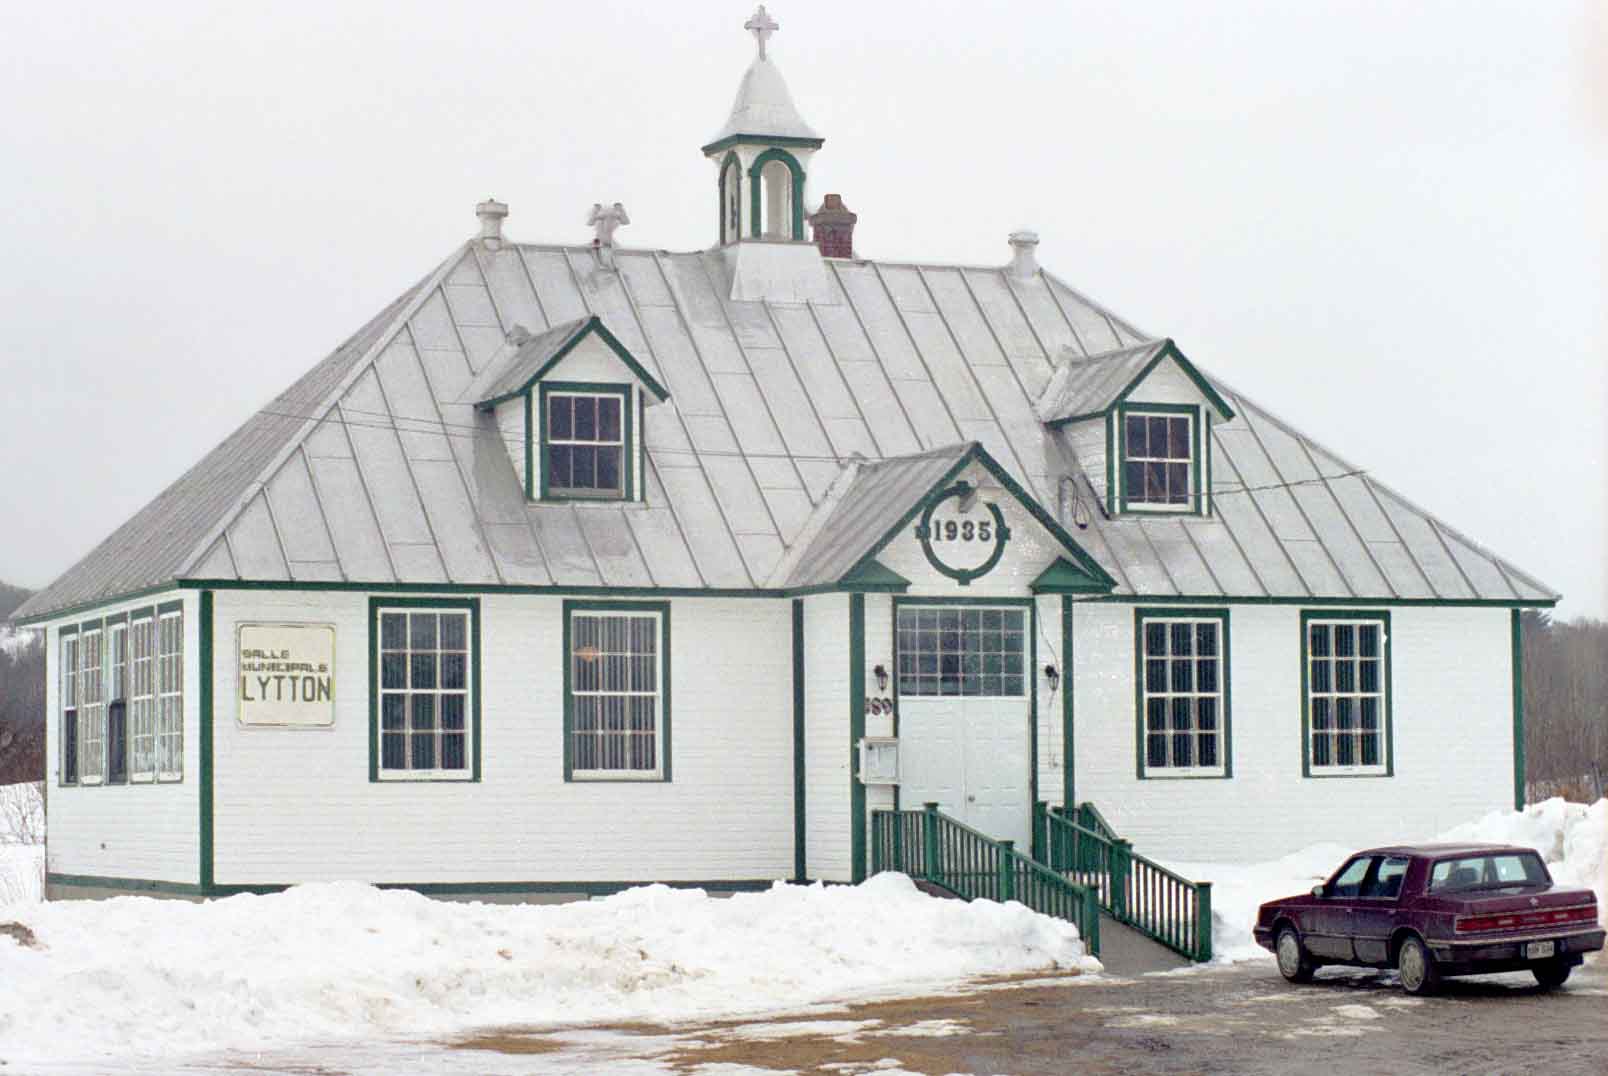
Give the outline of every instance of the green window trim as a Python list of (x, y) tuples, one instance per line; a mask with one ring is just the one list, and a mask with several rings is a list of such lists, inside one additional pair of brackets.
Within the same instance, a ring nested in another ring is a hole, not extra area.
[[(562, 602), (563, 778), (566, 783), (660, 784), (672, 782), (672, 652), (671, 603), (667, 601), (622, 601), (573, 599)], [(578, 771), (574, 763), (574, 710), (572, 654), (572, 622), (574, 613), (603, 613), (651, 612), (658, 615), (659, 689), (656, 732), (659, 770), (649, 775), (632, 776), (627, 770), (618, 775), (598, 775), (597, 771)]]
[[(1108, 504), (1122, 514), (1139, 517), (1188, 515), (1207, 516), (1212, 514), (1211, 498), (1208, 486), (1211, 474), (1210, 457), (1210, 417), (1204, 415), (1201, 406), (1192, 404), (1123, 403), (1108, 412)], [(1129, 415), (1185, 416), (1191, 423), (1190, 496), (1187, 504), (1168, 505), (1137, 501), (1130, 499), (1126, 481), (1127, 445), (1125, 426)]]
[(739, 186), (736, 203), (740, 210), (741, 200), (740, 196), (741, 166), (735, 150), (726, 153), (719, 166), (718, 195), (718, 223), (717, 232), (722, 246), (741, 239), (742, 235), (740, 212), (737, 221), (731, 221), (728, 217), (728, 177), (735, 168), (736, 181)]
[[(615, 503), (636, 501), (636, 476), (641, 464), (641, 452), (636, 435), (639, 394), (628, 383), (580, 382), (540, 382), (534, 407), (538, 412), (534, 432), (531, 425), (532, 395), (526, 394), (526, 497), (535, 501), (536, 473), (540, 473), (539, 500), (545, 502), (571, 502)], [(547, 459), (549, 397), (556, 394), (611, 395), (621, 399), (622, 470), (620, 494), (601, 493), (589, 494), (572, 490), (552, 490)]]
[[(1135, 607), (1134, 614), (1135, 775), (1139, 780), (1196, 780), (1233, 779), (1231, 612), (1227, 607), (1201, 608), (1167, 606), (1163, 607)], [(1197, 622), (1214, 621), (1219, 623), (1220, 709), (1218, 716), (1220, 736), (1220, 766), (1180, 768), (1148, 765), (1147, 742), (1145, 674), (1145, 627), (1147, 622)]]
[(773, 161), (781, 161), (788, 169), (791, 176), (791, 196), (790, 231), (792, 240), (799, 241), (804, 239), (804, 228), (803, 197), (805, 181), (805, 172), (795, 156), (783, 149), (773, 146), (758, 155), (748, 169), (750, 192), (750, 233), (753, 238), (764, 238), (764, 229), (762, 195), (763, 190), (762, 173), (765, 165)]
[[(423, 783), (428, 784), (474, 783), (482, 780), (482, 660), (480, 603), (479, 598), (369, 597), (368, 609), (369, 782), (375, 784)], [(432, 770), (433, 776), (409, 776), (417, 771), (393, 771), (403, 776), (381, 776), (380, 685), (380, 616), (383, 611), (415, 611), (423, 609), (467, 611), (469, 615), (468, 660), (469, 688), (468, 695), (469, 763), (462, 775), (448, 771)]]
[[(1387, 610), (1335, 609), (1305, 609), (1300, 614), (1301, 765), (1303, 778), (1318, 779), (1369, 778), (1394, 777), (1393, 686), (1393, 643), (1390, 614)], [(1381, 640), (1383, 704), (1382, 708), (1383, 764), (1374, 766), (1316, 766), (1311, 757), (1310, 625), (1314, 623), (1373, 622), (1381, 624)]]

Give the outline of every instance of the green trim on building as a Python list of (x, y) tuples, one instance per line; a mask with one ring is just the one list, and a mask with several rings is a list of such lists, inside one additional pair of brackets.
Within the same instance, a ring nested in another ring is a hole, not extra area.
[(1522, 612), (1518, 609), (1512, 609), (1510, 616), (1512, 696), (1514, 787), (1514, 798), (1515, 810), (1523, 811), (1527, 801), (1527, 777), (1525, 731), (1523, 664)]
[[(1141, 780), (1224, 780), (1233, 778), (1231, 672), (1231, 634), (1230, 609), (1224, 608), (1136, 607), (1134, 611), (1134, 695), (1135, 699), (1136, 777)], [(1146, 620), (1216, 620), (1220, 623), (1221, 711), (1219, 715), (1223, 774), (1181, 775), (1167, 773), (1164, 766), (1155, 773), (1148, 772), (1146, 742), (1147, 733), (1144, 692), (1144, 629)]]
[(807, 835), (806, 794), (807, 790), (805, 745), (806, 741), (806, 660), (804, 602), (800, 599), (793, 599), (791, 604), (793, 675), (793, 783), (794, 805), (794, 880), (801, 882), (807, 877), (806, 843)]
[(1036, 594), (1105, 594), (1110, 589), (1063, 557), (1059, 557), (1030, 583), (1030, 590)]
[[(562, 604), (563, 780), (567, 783), (586, 783), (659, 784), (672, 782), (672, 644), (670, 603), (662, 601), (623, 601), (567, 600)], [(573, 723), (571, 620), (574, 612), (652, 612), (660, 614), (660, 710), (658, 714), (657, 747), (662, 765), (660, 775), (641, 777), (575, 777), (572, 746)]]
[[(482, 776), (482, 655), (480, 602), (477, 598), (370, 597), (367, 604), (369, 669), (367, 683), (369, 719), (369, 782), (381, 784), (479, 782)], [(380, 704), (379, 615), (382, 610), (421, 608), (466, 610), (470, 613), (469, 634), (469, 668), (472, 681), (469, 703), (469, 724), (472, 739), (469, 777), (463, 778), (380, 777)]]
[(33, 614), (13, 621), (16, 627), (27, 627), (109, 606), (175, 590), (179, 584), (173, 580), (106, 597), (79, 603), (42, 613)]
[[(653, 879), (608, 882), (586, 881), (392, 882), (368, 883), (381, 890), (410, 890), (426, 896), (452, 896), (536, 894), (574, 894), (578, 896), (604, 896), (643, 886), (660, 884), (675, 888), (697, 888), (712, 892), (752, 892), (769, 890), (775, 883), (775, 879), (711, 879), (707, 880)], [(266, 895), (282, 892), (300, 883), (213, 884), (204, 887), (189, 883), (119, 877), (51, 873), (46, 876), (47, 886), (79, 887), (173, 896), (218, 898), (244, 894)]]
[(198, 648), (197, 667), (199, 682), (197, 709), (199, 736), (198, 746), (199, 766), (199, 861), (198, 886), (203, 893), (213, 884), (215, 859), (214, 759), (214, 593), (204, 589), (198, 596)]
[(535, 445), (538, 439), (532, 435), (534, 419), (534, 402), (531, 394), (527, 391), (523, 396), (524, 418), (524, 444), (525, 474), (524, 488), (525, 496), (528, 501), (535, 499), (536, 473)]
[(641, 365), (613, 333), (609, 331), (598, 316), (594, 315), (577, 328), (560, 348), (517, 388), (476, 403), (478, 410), (490, 410), (501, 403), (527, 393), (564, 359), (590, 334), (596, 333), (626, 366), (642, 385), (663, 401), (669, 400), (669, 392), (654, 376)]
[[(775, 588), (649, 587), (613, 587), (601, 585), (553, 585), (425, 583), (201, 579), (186, 579), (179, 582), (180, 587), (190, 589), (343, 592), (414, 595), (467, 595), (478, 596), (502, 594), (542, 595), (609, 598), (615, 597), (784, 598), (795, 596), (795, 591)], [(845, 589), (834, 584), (832, 589)]]
[(865, 787), (860, 779), (859, 741), (865, 736), (865, 669), (866, 651), (865, 628), (865, 595), (852, 592), (849, 597), (849, 772), (851, 807), (851, 880), (857, 884), (865, 880), (867, 873), (866, 840), (867, 812)]
[(1225, 421), (1231, 421), (1235, 416), (1235, 412), (1209, 382), (1182, 353), (1171, 338), (1166, 338), (1161, 349), (1146, 364), (1103, 409), (1056, 418), (1044, 423), (1049, 428), (1054, 429), (1071, 423), (1109, 415), (1115, 409), (1129, 400), (1131, 394), (1165, 358), (1171, 357), (1195, 386)]
[(831, 586), (835, 589), (849, 588), (871, 591), (905, 591), (911, 585), (909, 580), (875, 560), (863, 561), (859, 564), (835, 584)]
[(739, 145), (760, 145), (798, 148), (819, 149), (824, 143), (824, 139), (791, 136), (738, 133), (701, 146), (701, 153), (708, 155)]
[[(1205, 485), (1210, 479), (1210, 444), (1204, 433), (1205, 429), (1201, 408), (1197, 405), (1163, 404), (1120, 404), (1115, 407), (1116, 438), (1119, 456), (1115, 469), (1118, 485), (1115, 503), (1120, 513), (1138, 518), (1149, 516), (1206, 515), (1207, 494)], [(1191, 494), (1189, 503), (1181, 506), (1166, 505), (1136, 508), (1132, 505), (1150, 503), (1129, 501), (1125, 470), (1126, 458), (1125, 424), (1129, 415), (1186, 415), (1191, 421)]]
[[(1393, 686), (1393, 657), (1394, 649), (1389, 612), (1383, 609), (1366, 610), (1313, 608), (1303, 610), (1300, 615), (1300, 633), (1301, 757), (1302, 777), (1317, 779), (1369, 779), (1394, 777)], [(1382, 717), (1384, 737), (1384, 772), (1363, 774), (1314, 772), (1310, 757), (1310, 696), (1309, 689), (1310, 669), (1308, 624), (1313, 621), (1365, 621), (1376, 620), (1382, 623), (1384, 704)]]
[(742, 238), (741, 223), (740, 218), (734, 226), (728, 221), (726, 212), (727, 202), (727, 174), (735, 166), (740, 184), (741, 166), (737, 154), (730, 150), (721, 161), (718, 172), (717, 236), (722, 245)]
[[(610, 494), (589, 495), (574, 491), (555, 491), (551, 489), (545, 451), (542, 456), (540, 495), (542, 501), (570, 501), (599, 502), (635, 500), (634, 476), (641, 459), (633, 424), (635, 395), (630, 385), (622, 383), (580, 382), (542, 382), (539, 386), (539, 444), (545, 449), (548, 439), (548, 399), (551, 394), (613, 395), (620, 398), (622, 427), (621, 480), (622, 493), (618, 496)], [(527, 425), (527, 459), (530, 458), (531, 431)]]
[(1074, 669), (1074, 601), (1063, 593), (1061, 597), (1061, 635), (1062, 647), (1060, 689), (1062, 700), (1063, 739), (1063, 807), (1070, 809), (1076, 805), (1075, 790), (1075, 726)]
[(50, 872), (46, 876), (46, 887), (55, 886), (123, 890), (132, 893), (150, 893), (175, 896), (203, 896), (208, 894), (202, 886), (190, 883), (119, 877), (74, 874)]
[(1478, 608), (1551, 608), (1558, 600), (1440, 599), (1361, 597), (1356, 598), (1297, 596), (1238, 596), (1221, 594), (1183, 595), (1103, 594), (1079, 598), (1078, 600), (1105, 603), (1186, 604), (1227, 603), (1233, 606), (1245, 605), (1322, 607), (1327, 608), (1362, 607), (1370, 609), (1389, 607)]
[[(762, 173), (764, 166), (772, 161), (780, 161), (788, 168), (791, 178), (791, 203), (790, 238), (796, 241), (804, 241), (804, 226), (803, 196), (805, 181), (805, 173), (801, 164), (795, 156), (774, 144), (758, 155), (748, 169), (751, 214), (750, 225), (751, 238), (763, 238), (762, 199)], [(778, 140), (765, 140), (772, 143)]]

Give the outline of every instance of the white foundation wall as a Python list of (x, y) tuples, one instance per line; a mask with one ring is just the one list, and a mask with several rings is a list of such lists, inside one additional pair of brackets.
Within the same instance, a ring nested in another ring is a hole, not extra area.
[(850, 630), (849, 597), (844, 594), (824, 594), (804, 599), (805, 700), (806, 874), (812, 880), (848, 881), (852, 878), (849, 695)]
[[(46, 791), (48, 814), (47, 873), (195, 885), (199, 880), (199, 687), (199, 624), (197, 592), (174, 592), (79, 613), (70, 619), (50, 623), (47, 638)], [(183, 601), (183, 779), (177, 782), (65, 786), (61, 784), (60, 628), (177, 600)]]
[[(563, 774), (562, 596), (481, 595), (481, 782), (369, 782), (369, 595), (343, 592), (219, 591), (216, 598), (215, 873), (220, 886), (346, 879), (399, 882), (577, 882), (754, 880), (791, 877), (793, 865), (791, 628), (789, 603), (783, 600), (688, 598), (672, 600), (670, 659), (671, 782), (565, 782)], [(236, 628), (243, 621), (330, 623), (336, 627), (336, 719), (332, 729), (241, 728), (236, 719)]]
[(1136, 711), (1134, 673), (1134, 605), (1080, 602), (1075, 609), (1075, 797), (1093, 802), (1140, 854), (1164, 860), (1243, 862), (1267, 861), (1313, 843), (1330, 841), (1355, 846), (1425, 839), (1513, 802), (1513, 759), (1510, 616), (1508, 609), (1380, 606), (1390, 612), (1394, 776), (1307, 778), (1302, 777), (1300, 606), (1229, 606), (1232, 778), (1139, 780), (1136, 775)]

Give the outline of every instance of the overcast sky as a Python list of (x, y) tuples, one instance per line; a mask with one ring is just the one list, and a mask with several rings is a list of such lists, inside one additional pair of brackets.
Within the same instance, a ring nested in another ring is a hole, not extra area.
[[(1560, 615), (1607, 616), (1608, 297), (1608, 15), (1590, 3), (892, 3), (774, 0), (771, 51), (807, 120), (827, 139), (810, 174), (811, 198), (836, 190), (859, 215), (857, 254), (894, 259), (1003, 264), (1009, 230), (1036, 227), (1046, 267), (1149, 332), (1173, 337), (1198, 364), (1564, 594)], [(697, 150), (722, 124), (752, 49), (748, 2), (422, 3), (83, 4), (0, 4), (0, 319), (0, 458), (0, 580), (45, 585), (475, 230), (473, 204), (491, 194), (511, 204), (508, 233), (520, 240), (582, 242), (591, 203), (622, 200), (633, 220), (617, 237), (625, 245), (694, 250), (713, 243), (715, 172)]]

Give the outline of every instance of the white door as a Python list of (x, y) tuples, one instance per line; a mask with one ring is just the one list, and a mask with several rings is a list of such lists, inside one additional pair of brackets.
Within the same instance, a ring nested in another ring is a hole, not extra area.
[(1019, 606), (920, 606), (900, 606), (897, 627), (901, 772), (901, 802), (908, 810), (933, 801), (947, 814), (995, 838), (1015, 840), (1025, 852), (1029, 844), (1031, 820), (1030, 685), (1027, 657), (1028, 610)]

